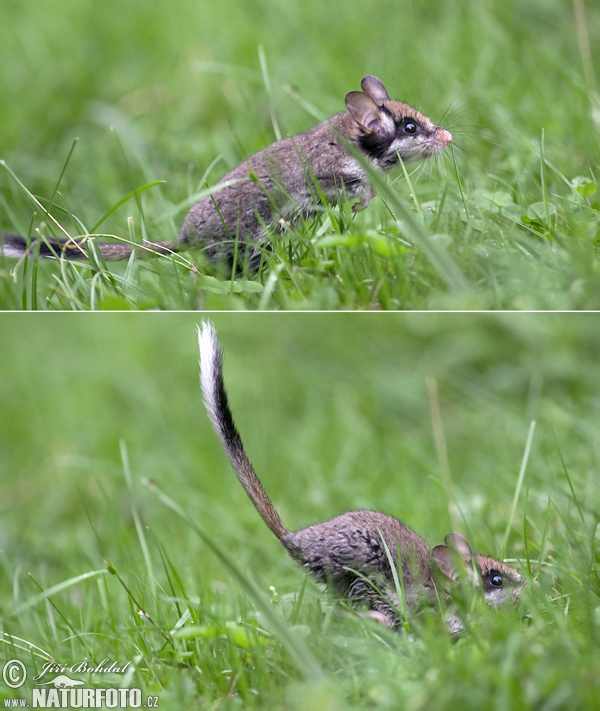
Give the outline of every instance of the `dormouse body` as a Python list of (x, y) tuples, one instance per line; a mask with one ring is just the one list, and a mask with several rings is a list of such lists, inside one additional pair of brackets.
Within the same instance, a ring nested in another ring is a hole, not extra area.
[[(466, 580), (480, 590), (489, 604), (516, 603), (525, 582), (517, 571), (500, 561), (473, 553), (463, 535), (452, 533), (445, 536), (445, 545), (439, 545), (431, 550), (425, 541), (401, 521), (385, 514), (367, 510), (350, 511), (325, 522), (312, 525), (297, 531), (290, 531), (284, 525), (262, 486), (246, 455), (229, 407), (223, 377), (221, 350), (213, 326), (205, 322), (199, 330), (201, 382), (207, 412), (227, 457), (241, 484), (263, 520), (293, 558), (338, 598), (343, 598), (353, 607), (366, 609), (367, 613), (386, 625), (395, 626), (401, 622), (398, 612), (400, 606), (390, 558), (397, 571), (401, 571), (408, 616), (414, 615), (425, 607), (436, 607), (438, 597), (447, 598), (449, 589)], [(459, 616), (451, 612), (445, 621), (453, 634), (463, 629)]]
[[(382, 82), (374, 76), (366, 76), (361, 83), (361, 91), (350, 91), (345, 98), (347, 111), (336, 115), (305, 133), (281, 140), (262, 150), (224, 176), (217, 184), (214, 193), (193, 204), (183, 222), (178, 239), (170, 242), (146, 242), (137, 249), (139, 257), (163, 254), (197, 248), (204, 250), (211, 259), (232, 262), (236, 245), (242, 258), (247, 259), (251, 268), (259, 267), (262, 251), (270, 246), (266, 243), (267, 229), (282, 229), (284, 225), (314, 214), (324, 199), (332, 206), (348, 200), (355, 201), (354, 210), (365, 209), (374, 193), (361, 161), (353, 153), (354, 149), (376, 170), (385, 172), (398, 165), (399, 157), (406, 163), (439, 154), (451, 141), (451, 134), (408, 104), (390, 99)], [(40, 255), (81, 259), (87, 257), (86, 237), (65, 241), (48, 238), (40, 244)], [(132, 246), (121, 243), (95, 243), (106, 260), (126, 259), (131, 255)], [(24, 238), (13, 235), (4, 235), (4, 255), (21, 257), (30, 246)]]

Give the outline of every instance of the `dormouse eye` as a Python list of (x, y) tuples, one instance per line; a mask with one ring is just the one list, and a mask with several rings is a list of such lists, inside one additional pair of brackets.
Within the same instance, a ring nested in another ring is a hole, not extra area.
[(501, 575), (497, 573), (496, 573), (491, 576), (490, 581), (492, 586), (497, 587), (502, 587), (504, 581)]
[(418, 128), (417, 124), (411, 121), (409, 121), (404, 125), (404, 129), (405, 133), (411, 134), (415, 134), (417, 132)]

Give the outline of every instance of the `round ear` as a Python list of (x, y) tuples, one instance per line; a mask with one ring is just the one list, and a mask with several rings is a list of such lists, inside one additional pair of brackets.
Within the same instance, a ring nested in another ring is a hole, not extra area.
[(357, 91), (352, 91), (347, 94), (345, 98), (345, 103), (355, 122), (367, 133), (384, 133), (384, 127), (382, 117), (375, 102), (365, 94)]
[(432, 554), (435, 561), (443, 574), (455, 581), (458, 580), (458, 572), (456, 564), (456, 554), (451, 548), (445, 545), (437, 545), (432, 550)]
[(472, 551), (466, 539), (461, 534), (455, 533), (450, 533), (445, 536), (444, 541), (447, 546), (457, 552), (463, 559), (467, 561), (472, 559)]
[(381, 105), (384, 101), (390, 99), (384, 85), (376, 76), (365, 76), (361, 82), (361, 87), (364, 93), (372, 99), (376, 104)]

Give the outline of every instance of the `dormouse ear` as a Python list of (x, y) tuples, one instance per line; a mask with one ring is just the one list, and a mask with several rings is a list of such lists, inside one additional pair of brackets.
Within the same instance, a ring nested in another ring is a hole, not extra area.
[(443, 574), (455, 581), (458, 580), (459, 572), (456, 565), (457, 559), (456, 553), (452, 549), (445, 545), (437, 545), (432, 550), (433, 557)]
[(466, 579), (477, 586), (480, 582), (480, 578), (475, 571), (473, 565), (473, 558), (470, 546), (464, 537), (457, 533), (450, 533), (445, 536), (445, 545), (436, 546), (432, 551), (433, 557), (441, 571), (448, 577), (458, 582), (460, 578)]
[(377, 105), (381, 105), (384, 101), (390, 99), (384, 85), (376, 76), (365, 76), (361, 82), (361, 87), (364, 93), (372, 99)]
[(366, 94), (356, 91), (352, 91), (347, 94), (345, 98), (345, 103), (354, 120), (362, 129), (368, 133), (383, 133), (384, 127), (382, 117), (376, 104)]
[(459, 553), (460, 556), (465, 560), (470, 560), (472, 557), (472, 551), (466, 539), (461, 534), (455, 533), (450, 533), (445, 536), (444, 541), (447, 546)]

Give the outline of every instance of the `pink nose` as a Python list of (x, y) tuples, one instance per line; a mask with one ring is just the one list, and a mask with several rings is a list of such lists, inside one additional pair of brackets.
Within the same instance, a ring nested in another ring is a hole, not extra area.
[(444, 129), (440, 129), (438, 136), (439, 137), (438, 139), (441, 144), (442, 142), (444, 146), (448, 145), (452, 140), (452, 136), (451, 136), (450, 132)]

